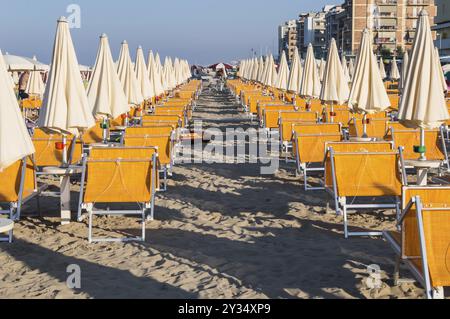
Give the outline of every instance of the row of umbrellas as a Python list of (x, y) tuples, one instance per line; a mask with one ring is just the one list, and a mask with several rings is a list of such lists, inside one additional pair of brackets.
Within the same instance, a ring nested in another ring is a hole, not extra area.
[[(383, 81), (384, 76), (383, 72), (384, 62), (379, 63), (373, 51), (371, 30), (365, 29), (363, 35), (358, 55), (350, 88), (346, 69), (347, 63), (339, 58), (336, 42), (332, 39), (328, 52), (327, 60), (324, 67), (321, 62), (318, 69), (314, 56), (313, 47), (309, 45), (303, 69), (296, 49), (290, 71), (287, 64), (284, 52), (281, 58), (278, 75), (272, 76), (276, 71), (270, 55), (265, 64), (256, 64), (251, 60), (243, 61), (241, 65), (240, 78), (257, 81), (267, 86), (271, 86), (282, 90), (291, 91), (308, 98), (319, 98), (323, 103), (330, 104), (332, 108), (335, 103), (342, 105), (347, 102), (349, 107), (355, 112), (363, 114), (370, 114), (385, 111), (391, 106)], [(449, 117), (444, 93), (446, 89), (445, 82), (437, 51), (434, 45), (428, 14), (424, 9), (420, 15), (414, 43), (411, 53), (411, 60), (406, 54), (402, 69), (402, 78), (401, 85), (403, 92), (399, 108), (399, 121), (410, 128), (420, 128), (422, 133), (427, 129), (439, 128)], [(261, 65), (265, 65), (263, 75), (256, 79), (250, 75), (250, 71), (257, 67), (261, 68)], [(395, 68), (396, 60), (392, 72), (400, 72)], [(323, 79), (319, 78), (323, 67)]]
[[(317, 69), (317, 76), (322, 84), (326, 66), (326, 61), (322, 59), (318, 61), (315, 60), (313, 47), (309, 44), (305, 60), (301, 61), (297, 47), (295, 50), (290, 69), (287, 63), (285, 51), (283, 52), (280, 61), (280, 66), (278, 72), (274, 62), (274, 66), (270, 66), (274, 56), (255, 58), (242, 61), (238, 75), (244, 79), (259, 82), (265, 85), (274, 87), (296, 93), (302, 95), (300, 91), (303, 74), (302, 68), (309, 68), (308, 74), (316, 74)], [(406, 78), (406, 71), (408, 67), (409, 59), (409, 53), (405, 52), (403, 59), (401, 72), (395, 55), (390, 64), (390, 74), (388, 77), (383, 58), (379, 58), (378, 66), (382, 79), (389, 79), (395, 81), (400, 81), (400, 88), (402, 88), (402, 84)], [(341, 59), (342, 68), (346, 82), (351, 84), (354, 78), (355, 70), (355, 63), (353, 59), (348, 60), (343, 55)], [(271, 76), (264, 75), (270, 69)], [(439, 56), (437, 48), (435, 53)], [(286, 71), (290, 74), (286, 77)], [(312, 96), (317, 97), (318, 93)]]
[[(163, 66), (159, 61), (159, 56), (149, 55), (149, 68), (145, 62), (143, 56), (142, 48), (138, 48), (135, 68), (132, 64), (127, 43), (122, 44), (120, 56), (117, 67), (112, 58), (107, 36), (102, 34), (95, 66), (87, 92), (84, 86), (81, 75), (67, 20), (62, 16), (58, 21), (51, 66), (49, 73), (38, 123), (39, 127), (66, 135), (70, 134), (78, 136), (95, 125), (97, 118), (115, 118), (130, 111), (132, 107), (138, 107), (147, 99), (170, 90), (187, 81), (191, 77), (189, 65), (185, 60), (177, 59), (173, 62), (167, 57)], [(0, 170), (5, 169), (18, 160), (35, 152), (34, 148), (26, 127), (14, 92), (12, 79), (8, 72), (3, 58), (0, 53)]]

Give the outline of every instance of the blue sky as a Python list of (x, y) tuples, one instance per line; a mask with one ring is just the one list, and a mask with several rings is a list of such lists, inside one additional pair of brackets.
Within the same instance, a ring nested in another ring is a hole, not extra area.
[(277, 27), (280, 22), (297, 17), (298, 13), (313, 10), (319, 10), (323, 5), (341, 2), (336, 0), (231, 0), (225, 1), (209, 0), (84, 0), (60, 1), (50, 0), (10, 0), (7, 6), (3, 5), (0, 14), (0, 49), (11, 54), (30, 56), (36, 54), (39, 60), (49, 63), (58, 16), (67, 15), (66, 10), (69, 4), (78, 4), (81, 9), (81, 29), (72, 29), (72, 35), (80, 64), (94, 64), (100, 34), (107, 33), (110, 39), (113, 56), (117, 58), (121, 41), (125, 39), (129, 42), (133, 57), (137, 46), (141, 44), (146, 52), (151, 49), (159, 52), (162, 57), (167, 55), (187, 58), (191, 63), (207, 64), (219, 61), (230, 61), (248, 57), (252, 48), (259, 53), (277, 49)]

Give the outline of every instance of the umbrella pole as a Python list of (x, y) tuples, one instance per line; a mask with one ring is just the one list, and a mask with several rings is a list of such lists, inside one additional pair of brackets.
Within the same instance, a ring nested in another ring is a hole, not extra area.
[(67, 167), (68, 163), (67, 150), (67, 138), (66, 134), (62, 134), (62, 165), (63, 167)]
[(108, 120), (107, 118), (103, 118), (102, 126), (102, 139), (104, 144), (107, 144), (108, 140), (108, 127), (109, 129)]
[(331, 106), (330, 117), (330, 123), (334, 123), (334, 102), (331, 102)]
[(367, 131), (367, 115), (368, 114), (364, 113), (363, 120), (363, 133), (362, 137), (364, 138), (368, 138)]
[(424, 161), (426, 161), (427, 160), (426, 155), (425, 137), (425, 130), (422, 126), (420, 129), (420, 146), (419, 153), (420, 151), (420, 156), (419, 160)]

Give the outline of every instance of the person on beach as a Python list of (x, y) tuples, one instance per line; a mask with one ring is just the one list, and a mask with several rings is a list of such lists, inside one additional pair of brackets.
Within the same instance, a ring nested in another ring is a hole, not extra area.
[(25, 93), (29, 79), (30, 75), (29, 71), (25, 71), (20, 77), (19, 80), (19, 98), (23, 100), (24, 99), (26, 99), (30, 96), (26, 93)]

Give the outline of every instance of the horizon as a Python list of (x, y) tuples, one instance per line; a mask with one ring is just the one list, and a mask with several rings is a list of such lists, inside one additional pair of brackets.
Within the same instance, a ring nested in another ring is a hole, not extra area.
[[(72, 28), (71, 33), (79, 63), (85, 65), (94, 66), (100, 37), (103, 32), (108, 35), (113, 56), (117, 61), (121, 42), (126, 39), (130, 45), (130, 53), (134, 61), (137, 46), (142, 45), (146, 56), (151, 49), (163, 58), (167, 56), (185, 58), (192, 64), (208, 65), (219, 62), (233, 62), (250, 57), (253, 49), (258, 55), (270, 53), (278, 54), (278, 26), (287, 20), (298, 19), (298, 13), (321, 9), (324, 5), (340, 3), (335, 0), (328, 1), (322, 0), (312, 2), (306, 0), (290, 1), (248, 0), (244, 2), (235, 0), (227, 1), (228, 7), (224, 8), (209, 0), (197, 0), (193, 1), (173, 0), (169, 2), (161, 0), (148, 1), (140, 0), (132, 0), (125, 3), (100, 0), (95, 2), (84, 0), (79, 0), (75, 3), (64, 1), (57, 4), (51, 0), (33, 1), (22, 0), (9, 3), (8, 8), (0, 22), (0, 49), (5, 54), (33, 57), (46, 64), (50, 63), (57, 21), (60, 16), (71, 16), (67, 11), (68, 5), (77, 4), (81, 10), (80, 14), (81, 28)], [(154, 16), (152, 12), (164, 12)], [(147, 29), (146, 35), (141, 34)]]

